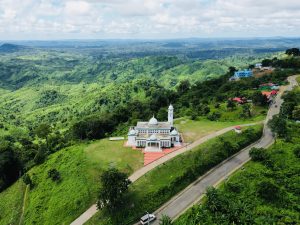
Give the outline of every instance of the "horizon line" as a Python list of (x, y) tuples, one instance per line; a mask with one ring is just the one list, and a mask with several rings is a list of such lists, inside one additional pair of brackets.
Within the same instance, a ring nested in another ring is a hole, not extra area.
[(186, 40), (190, 39), (201, 40), (213, 39), (218, 40), (226, 40), (224, 39), (231, 40), (235, 40), (256, 39), (285, 39), (287, 38), (292, 39), (296, 39), (300, 38), (300, 36), (253, 36), (245, 37), (239, 36), (241, 37), (236, 36), (238, 37), (183, 37), (175, 38), (177, 37), (163, 38), (129, 38), (78, 38), (69, 38), (39, 39), (0, 39), (0, 42), (19, 41), (34, 41), (38, 42), (53, 41), (135, 41), (145, 41), (149, 40), (153, 41), (176, 40)]

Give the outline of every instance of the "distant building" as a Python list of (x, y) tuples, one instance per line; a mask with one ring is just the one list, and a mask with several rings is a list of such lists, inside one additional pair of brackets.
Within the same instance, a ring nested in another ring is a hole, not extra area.
[(271, 91), (262, 91), (262, 95), (266, 96), (269, 100), (273, 99), (271, 98), (277, 95), (278, 91), (277, 90), (273, 90)]
[(259, 89), (262, 90), (279, 90), (279, 86), (277, 84), (271, 83), (264, 83), (260, 85), (259, 84)]
[(234, 77), (237, 79), (242, 78), (252, 77), (253, 75), (253, 74), (252, 70), (239, 70), (241, 71), (237, 71), (234, 73)]
[(257, 69), (261, 69), (262, 67), (262, 63), (258, 63), (256, 64), (255, 65), (256, 70)]
[(242, 133), (242, 129), (241, 126), (235, 126), (234, 129), (235, 132), (238, 133)]
[(231, 81), (238, 80), (242, 78), (246, 78), (254, 76), (253, 75), (253, 74), (252, 70), (248, 70), (247, 69), (243, 70), (240, 70), (235, 72), (234, 74), (235, 75), (230, 78)]
[(242, 104), (246, 103), (247, 101), (247, 99), (243, 97), (234, 97), (236, 98), (232, 98), (231, 100), (237, 103)]
[(168, 109), (168, 122), (158, 122), (154, 116), (147, 122), (138, 122), (136, 126), (130, 128), (128, 135), (128, 140), (127, 144), (128, 146), (145, 148), (145, 151), (155, 152), (158, 151), (162, 151), (162, 148), (169, 148), (175, 146), (181, 146), (181, 141), (180, 134), (173, 125), (173, 113), (174, 109), (171, 104)]

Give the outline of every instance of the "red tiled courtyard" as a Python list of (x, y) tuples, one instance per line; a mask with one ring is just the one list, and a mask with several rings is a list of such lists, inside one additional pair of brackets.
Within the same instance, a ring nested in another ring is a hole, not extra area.
[(180, 147), (175, 147), (170, 149), (170, 148), (163, 149), (162, 152), (145, 152), (143, 149), (144, 157), (144, 166), (149, 164), (168, 154), (177, 150), (181, 148), (183, 146), (178, 146)]

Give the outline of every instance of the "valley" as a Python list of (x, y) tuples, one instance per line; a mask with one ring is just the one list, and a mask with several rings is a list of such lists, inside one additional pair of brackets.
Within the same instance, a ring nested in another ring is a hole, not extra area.
[[(96, 47), (77, 49), (32, 47), (28, 48), (14, 48), (0, 55), (0, 133), (2, 169), (3, 174), (10, 170), (9, 179), (1, 177), (0, 188), (0, 224), (67, 224), (72, 222), (96, 201), (100, 185), (101, 174), (110, 168), (116, 168), (130, 176), (143, 168), (143, 152), (125, 147), (122, 141), (108, 141), (109, 136), (126, 136), (128, 128), (140, 120), (148, 120), (154, 114), (161, 121), (165, 120), (167, 107), (171, 102), (175, 107), (175, 125), (181, 133), (185, 143), (192, 144), (191, 151), (178, 155), (135, 179), (129, 190), (130, 203), (134, 209), (126, 207), (113, 217), (99, 212), (87, 224), (121, 224), (134, 223), (145, 210), (153, 211), (186, 187), (197, 178), (224, 160), (260, 138), (262, 130), (261, 122), (267, 117), (268, 103), (257, 88), (264, 82), (273, 82), (282, 85), (287, 84), (286, 78), (298, 71), (297, 65), (298, 59), (290, 65), (283, 64), (291, 61), (291, 57), (280, 51), (270, 51), (261, 47), (261, 51), (240, 49), (233, 51), (224, 47), (219, 50), (213, 49), (214, 56), (204, 51), (193, 57), (194, 50), (187, 48), (162, 49), (160, 44), (155, 43), (155, 51), (164, 53), (158, 56), (146, 51), (141, 56), (139, 46), (145, 44), (135, 43), (124, 54), (123, 50), (114, 50), (108, 45), (101, 49)], [(267, 58), (279, 69), (268, 76), (243, 79), (229, 83), (229, 77), (238, 69), (244, 69)], [(241, 136), (231, 131), (235, 125), (250, 124), (254, 126), (244, 127)], [(231, 98), (244, 96), (251, 101), (245, 104), (232, 103)], [(26, 186), (23, 182), (29, 187), (24, 198)], [(24, 205), (24, 211), (21, 219), (22, 205)], [(207, 138), (206, 142), (198, 141)]]

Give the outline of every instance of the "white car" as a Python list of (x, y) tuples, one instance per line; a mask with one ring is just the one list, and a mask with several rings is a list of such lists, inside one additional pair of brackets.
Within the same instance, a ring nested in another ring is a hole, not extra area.
[(153, 214), (148, 214), (144, 215), (142, 218), (141, 216), (140, 223), (143, 225), (145, 225), (151, 222), (152, 220), (153, 222), (156, 218), (157, 217)]

